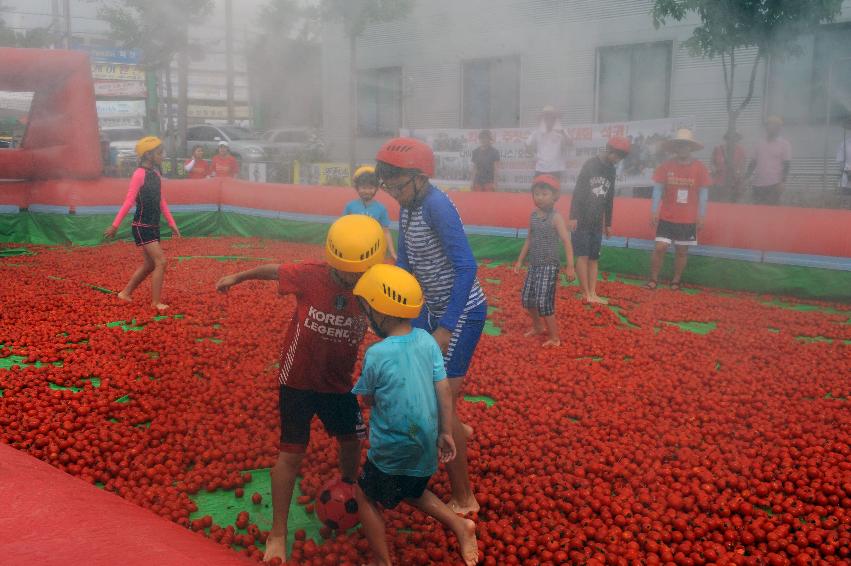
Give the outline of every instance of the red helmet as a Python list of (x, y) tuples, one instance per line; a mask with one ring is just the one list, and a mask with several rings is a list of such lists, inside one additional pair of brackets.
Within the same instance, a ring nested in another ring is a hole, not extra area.
[(631, 147), (631, 143), (628, 138), (621, 136), (612, 136), (608, 142), (607, 147), (625, 154), (629, 154)]
[(546, 174), (540, 174), (535, 176), (532, 183), (533, 187), (537, 185), (544, 185), (550, 188), (554, 191), (558, 193), (560, 190), (560, 183), (559, 179), (554, 176)]
[(416, 170), (429, 177), (434, 176), (434, 155), (432, 149), (422, 141), (412, 138), (395, 138), (383, 143), (376, 156), (376, 160), (405, 170)]

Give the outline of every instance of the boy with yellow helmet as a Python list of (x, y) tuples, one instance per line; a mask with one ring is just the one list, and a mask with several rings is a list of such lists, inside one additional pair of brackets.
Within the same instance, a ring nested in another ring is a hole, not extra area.
[(386, 249), (384, 233), (377, 221), (365, 215), (350, 215), (338, 219), (330, 228), (326, 239), (325, 262), (307, 262), (296, 264), (269, 264), (221, 278), (216, 285), (217, 291), (226, 292), (233, 286), (248, 280), (277, 280), (280, 295), (293, 295), (297, 302), (281, 351), (278, 376), (281, 435), (278, 460), (272, 470), (273, 525), (266, 543), (265, 561), (276, 557), (286, 562), (287, 519), (295, 483), (309, 441), (311, 420), (317, 414), (329, 435), (337, 437), (340, 448), (340, 466), (343, 478), (355, 481), (365, 429), (356, 397), (351, 393), (352, 373), (367, 326), (367, 321), (352, 294), (352, 289), (366, 270), (384, 260)]
[(352, 178), (353, 184), (358, 194), (359, 198), (348, 203), (344, 210), (343, 215), (358, 214), (367, 215), (377, 220), (384, 230), (388, 250), (393, 259), (397, 258), (393, 240), (390, 233), (390, 219), (386, 207), (375, 199), (378, 189), (374, 166), (363, 165), (357, 169)]
[(152, 283), (152, 307), (158, 310), (164, 310), (169, 307), (160, 300), (166, 266), (166, 260), (160, 245), (160, 214), (165, 217), (175, 236), (181, 236), (161, 190), (161, 177), (159, 169), (163, 160), (162, 140), (155, 136), (147, 136), (138, 140), (135, 149), (140, 165), (133, 174), (125, 201), (112, 223), (104, 232), (104, 238), (111, 239), (116, 235), (119, 225), (132, 206), (136, 206), (131, 228), (136, 246), (142, 249), (144, 257), (143, 264), (137, 269), (124, 289), (117, 295), (119, 299), (130, 302), (132, 293), (144, 279), (151, 275)]
[(365, 354), (361, 375), (352, 392), (359, 394), (370, 409), (370, 449), (356, 491), (360, 520), (374, 556), (374, 563), (380, 566), (391, 565), (381, 508), (392, 509), (404, 501), (439, 521), (455, 533), (464, 563), (471, 566), (479, 561), (474, 522), (458, 516), (432, 492), (427, 489), (428, 482), (437, 469), (438, 460), (445, 463), (455, 458), (456, 449), (452, 433), (452, 394), (443, 360), (443, 353), (434, 338), (426, 330), (412, 327), (412, 319), (419, 317), (424, 301), (422, 289), (413, 275), (398, 267), (381, 264), (371, 267), (358, 281), (354, 291), (374, 330), (384, 340), (371, 346)]

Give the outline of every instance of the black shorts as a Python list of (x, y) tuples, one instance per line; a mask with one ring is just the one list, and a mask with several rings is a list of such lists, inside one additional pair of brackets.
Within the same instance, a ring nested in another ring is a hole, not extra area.
[(428, 485), (430, 477), (421, 477), (386, 474), (374, 465), (368, 458), (358, 480), (358, 484), (366, 496), (386, 509), (392, 509), (405, 499), (417, 499), (422, 496)]
[(575, 257), (587, 257), (591, 260), (599, 260), (602, 241), (602, 229), (586, 230), (578, 229), (570, 235), (574, 254)]
[(687, 224), (669, 222), (664, 220), (660, 220), (657, 228), (655, 241), (678, 246), (697, 246), (696, 223)]
[(309, 442), (311, 422), (315, 414), (319, 417), (329, 435), (343, 439), (349, 437), (363, 440), (366, 436), (366, 429), (356, 396), (350, 393), (322, 393), (306, 390), (300, 390), (281, 385), (279, 391), (279, 406), (281, 430), (280, 451), (297, 453), (304, 452)]
[(131, 231), (133, 235), (136, 246), (143, 246), (153, 242), (160, 242), (160, 230), (159, 226), (141, 225), (131, 225)]

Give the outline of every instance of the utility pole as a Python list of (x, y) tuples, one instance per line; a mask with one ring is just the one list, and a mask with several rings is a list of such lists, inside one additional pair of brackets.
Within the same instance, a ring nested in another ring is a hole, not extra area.
[(63, 42), (65, 50), (70, 49), (71, 39), (71, 33), (72, 27), (71, 23), (70, 0), (63, 0), (63, 11), (65, 28), (64, 29), (64, 40)]
[(229, 124), (233, 124), (234, 120), (234, 76), (233, 53), (233, 25), (232, 0), (225, 0), (225, 41), (226, 75), (227, 119)]

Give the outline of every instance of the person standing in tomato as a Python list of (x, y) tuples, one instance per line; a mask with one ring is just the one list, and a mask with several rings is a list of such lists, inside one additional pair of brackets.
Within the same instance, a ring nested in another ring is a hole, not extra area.
[(239, 161), (229, 152), (229, 144), (225, 141), (220, 141), (218, 145), (218, 153), (212, 159), (212, 171), (210, 176), (230, 178), (236, 177), (240, 169)]
[(211, 166), (209, 162), (204, 159), (204, 151), (202, 146), (197, 145), (193, 148), (192, 157), (184, 163), (184, 169), (189, 179), (202, 179), (208, 177), (211, 172)]
[(674, 138), (665, 143), (665, 150), (674, 154), (674, 158), (664, 162), (655, 171), (653, 177), (654, 182), (652, 212), (652, 224), (656, 229), (656, 243), (651, 262), (651, 277), (645, 288), (656, 289), (660, 270), (667, 250), (672, 243), (675, 247), (674, 274), (670, 287), (674, 290), (679, 290), (682, 276), (687, 260), (688, 247), (697, 245), (697, 235), (703, 224), (711, 179), (708, 169), (701, 161), (693, 158), (692, 152), (702, 149), (703, 145), (694, 140), (693, 133), (687, 129), (680, 129)]

